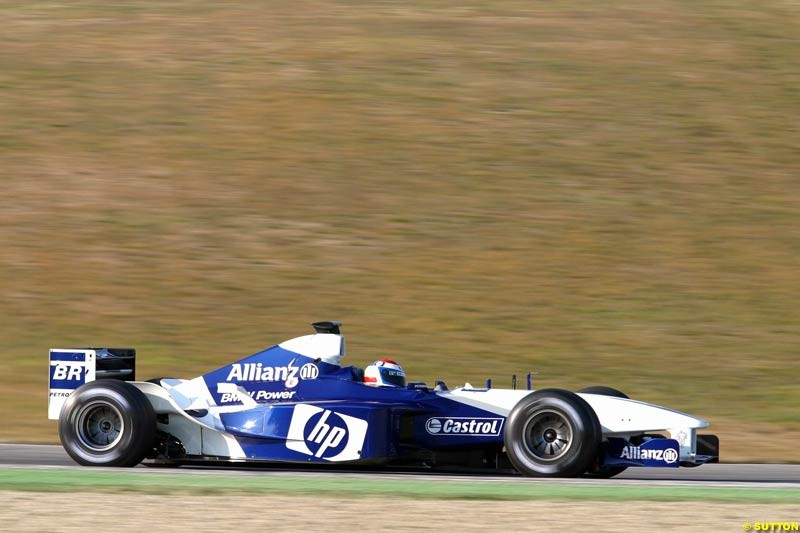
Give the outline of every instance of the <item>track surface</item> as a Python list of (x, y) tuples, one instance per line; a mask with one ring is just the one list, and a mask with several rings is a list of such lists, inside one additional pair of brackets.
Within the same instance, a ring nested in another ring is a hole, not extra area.
[[(695, 468), (668, 469), (664, 468), (633, 468), (614, 479), (598, 481), (588, 480), (558, 480), (578, 483), (624, 483), (673, 484), (705, 486), (737, 486), (741, 485), (773, 487), (800, 488), (800, 465), (766, 464), (713, 464)], [(184, 474), (214, 474), (235, 472), (264, 475), (282, 474), (326, 476), (343, 474), (356, 475), (407, 478), (411, 476), (418, 476), (465, 480), (516, 479), (522, 482), (547, 482), (551, 480), (492, 475), (450, 474), (435, 474), (404, 470), (381, 470), (380, 473), (354, 469), (306, 468), (280, 465), (261, 467), (183, 467), (171, 469), (137, 467), (137, 471)], [(67, 455), (61, 446), (48, 445), (0, 444), (0, 468), (56, 468), (60, 469), (85, 468), (77, 466)]]

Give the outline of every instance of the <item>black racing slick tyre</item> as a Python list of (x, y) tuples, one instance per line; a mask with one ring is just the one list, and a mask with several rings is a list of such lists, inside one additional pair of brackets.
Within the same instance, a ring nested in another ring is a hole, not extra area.
[(603, 386), (590, 386), (577, 391), (577, 393), (595, 394), (620, 398), (629, 399), (629, 397), (624, 393), (618, 390), (611, 387)]
[(91, 382), (79, 387), (67, 400), (62, 408), (59, 420), (59, 434), (64, 449), (77, 463), (87, 466), (132, 467), (153, 451), (156, 440), (156, 416), (152, 406), (143, 393), (131, 384), (117, 380), (105, 379)]
[(541, 389), (523, 398), (509, 413), (504, 431), (504, 439), (507, 455), (512, 465), (523, 475), (535, 477), (578, 477), (592, 467), (597, 456), (603, 432), (596, 414), (584, 399), (574, 393), (559, 389)]
[[(583, 477), (598, 479), (608, 479), (618, 475), (625, 471), (628, 468), (624, 466), (611, 466), (599, 465), (602, 458), (599, 457), (594, 468), (585, 473)], [(590, 386), (577, 391), (579, 393), (594, 394), (629, 399), (625, 393), (611, 387), (603, 386)]]

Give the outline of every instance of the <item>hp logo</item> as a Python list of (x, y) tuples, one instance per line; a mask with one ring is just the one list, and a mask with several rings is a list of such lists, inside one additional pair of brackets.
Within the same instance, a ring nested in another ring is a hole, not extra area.
[(297, 404), (294, 408), (286, 442), (286, 448), (320, 460), (331, 461), (348, 461), (362, 458), (362, 453), (369, 424), (366, 420), (347, 415), (342, 413), (308, 404)]
[(341, 417), (328, 410), (324, 410), (320, 413), (312, 416), (307, 423), (304, 429), (304, 439), (309, 449), (315, 457), (322, 457), (326, 455), (335, 456), (340, 449), (344, 447), (344, 441), (347, 435), (347, 428)]

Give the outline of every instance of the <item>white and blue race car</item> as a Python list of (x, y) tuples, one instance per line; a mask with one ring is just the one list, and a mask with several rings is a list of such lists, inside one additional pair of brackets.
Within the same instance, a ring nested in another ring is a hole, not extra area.
[(709, 423), (681, 412), (627, 398), (623, 393), (607, 387), (592, 387), (575, 392), (559, 389), (524, 390), (469, 386), (449, 390), (442, 381), (430, 388), (423, 383), (408, 383), (405, 388), (365, 385), (361, 369), (340, 364), (346, 349), (339, 322), (314, 322), (316, 333), (287, 341), (193, 379), (162, 378), (135, 382), (135, 351), (131, 349), (54, 349), (50, 351), (49, 418), (58, 420), (60, 439), (67, 453), (80, 465), (133, 467), (141, 462), (175, 465), (209, 462), (242, 463), (304, 463), (403, 466), (423, 468), (513, 470), (527, 476), (562, 477), (582, 476), (611, 477), (630, 467), (664, 467), (695, 466), (718, 461), (718, 438), (696, 433)]

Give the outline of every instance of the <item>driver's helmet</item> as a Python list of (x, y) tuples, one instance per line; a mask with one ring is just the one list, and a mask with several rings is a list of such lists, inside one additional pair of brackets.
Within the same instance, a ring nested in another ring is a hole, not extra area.
[(406, 378), (405, 373), (400, 365), (394, 361), (389, 359), (383, 359), (372, 363), (364, 370), (364, 383), (373, 386), (398, 387), (404, 388), (406, 385)]

